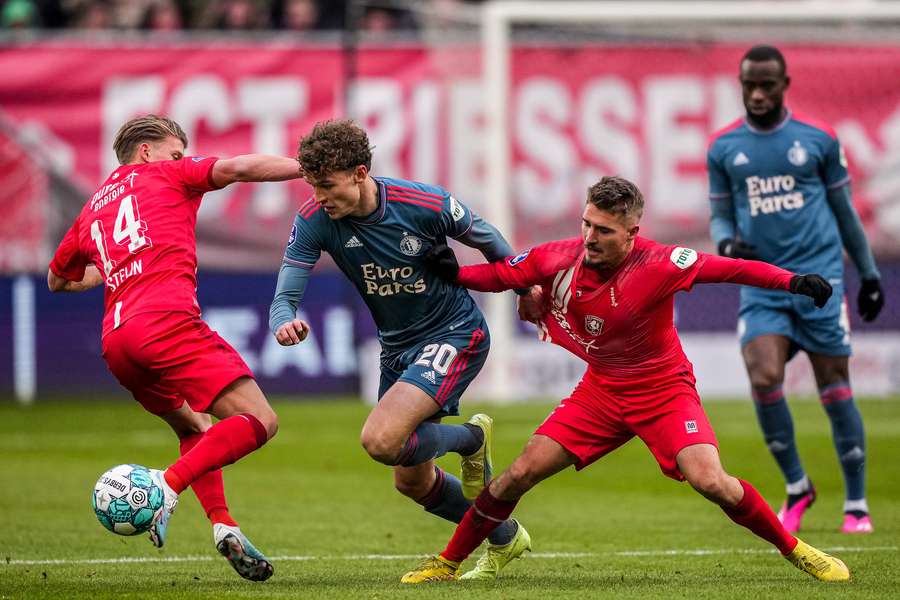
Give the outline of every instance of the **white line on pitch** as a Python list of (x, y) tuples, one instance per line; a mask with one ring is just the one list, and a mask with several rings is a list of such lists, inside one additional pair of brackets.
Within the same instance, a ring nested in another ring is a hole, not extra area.
[[(640, 550), (605, 552), (563, 552), (533, 553), (531, 557), (541, 559), (590, 558), (614, 556), (631, 557), (684, 556), (698, 556), (740, 554), (766, 554), (775, 553), (774, 549), (670, 549), (666, 550)], [(190, 555), (166, 557), (130, 557), (91, 559), (56, 559), (0, 561), (0, 565), (16, 566), (39, 565), (113, 564), (142, 563), (179, 563), (212, 561), (220, 559), (212, 555)], [(413, 554), (355, 554), (353, 555), (291, 555), (270, 557), (272, 561), (313, 561), (412, 560), (421, 558), (425, 555)], [(844, 552), (849, 553), (883, 551), (899, 551), (900, 547), (896, 546), (853, 547), (836, 546), (823, 549), (830, 552)]]

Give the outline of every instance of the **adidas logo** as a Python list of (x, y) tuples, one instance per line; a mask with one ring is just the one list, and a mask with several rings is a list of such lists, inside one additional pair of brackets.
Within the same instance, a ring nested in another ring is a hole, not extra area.
[(436, 382), (436, 378), (435, 373), (432, 369), (421, 374), (422, 378), (428, 381), (433, 384), (437, 383)]
[(748, 157), (742, 152), (739, 152), (735, 157), (733, 161), (733, 166), (738, 166), (748, 164), (750, 161)]
[(363, 247), (363, 245), (354, 234), (345, 244), (345, 248), (352, 248)]

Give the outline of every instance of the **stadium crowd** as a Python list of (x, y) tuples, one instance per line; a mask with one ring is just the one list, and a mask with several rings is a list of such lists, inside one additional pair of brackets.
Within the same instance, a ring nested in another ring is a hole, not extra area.
[(348, 14), (358, 19), (358, 29), (374, 33), (399, 30), (416, 30), (420, 25), (421, 14), (450, 17), (464, 4), (473, 0), (429, 0), (421, 3), (403, 2), (375, 2), (316, 0), (0, 0), (0, 29), (140, 30), (153, 31), (213, 30), (226, 31), (278, 30), (299, 32), (343, 29), (348, 21)]

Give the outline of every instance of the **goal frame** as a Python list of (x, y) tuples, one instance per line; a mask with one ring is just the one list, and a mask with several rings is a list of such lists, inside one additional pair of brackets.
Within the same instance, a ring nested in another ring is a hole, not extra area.
[[(811, 0), (727, 2), (707, 1), (668, 2), (639, 0), (633, 1), (614, 1), (492, 0), (483, 4), (481, 18), (482, 82), (486, 148), (485, 181), (485, 217), (506, 235), (513, 231), (514, 220), (511, 195), (510, 142), (508, 115), (510, 66), (511, 30), (516, 23), (549, 24), (581, 24), (589, 22), (612, 24), (682, 23), (703, 24), (782, 22), (790, 24), (821, 23), (859, 23), (900, 20), (900, 2), (893, 0), (878, 1), (834, 2)], [(512, 401), (509, 379), (514, 350), (515, 325), (506, 295), (493, 295), (487, 300), (486, 311), (492, 334), (492, 365), (485, 393), (490, 400)]]

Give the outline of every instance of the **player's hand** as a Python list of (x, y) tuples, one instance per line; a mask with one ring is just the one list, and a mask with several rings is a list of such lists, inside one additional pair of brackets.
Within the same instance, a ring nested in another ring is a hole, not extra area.
[(879, 279), (864, 279), (862, 281), (858, 296), (858, 311), (862, 319), (867, 322), (873, 321), (877, 317), (884, 305), (884, 294)]
[(432, 247), (424, 257), (424, 261), (427, 268), (441, 279), (452, 282), (456, 280), (460, 268), (455, 254), (452, 248), (444, 244), (440, 244)]
[(752, 260), (761, 260), (755, 250), (755, 246), (739, 240), (729, 239), (723, 239), (719, 244), (718, 250), (720, 255), (730, 258)]
[(544, 302), (544, 296), (541, 286), (535, 285), (530, 288), (527, 294), (517, 296), (517, 309), (520, 320), (535, 323), (539, 322), (546, 312), (546, 306)]
[(795, 275), (790, 281), (790, 289), (791, 293), (804, 295), (812, 298), (816, 307), (823, 308), (832, 294), (832, 286), (822, 277), (816, 274), (808, 274), (806, 275)]
[(281, 345), (286, 346), (296, 345), (305, 340), (309, 333), (310, 329), (309, 325), (304, 321), (299, 319), (295, 319), (282, 325), (276, 330), (275, 335), (276, 339)]

